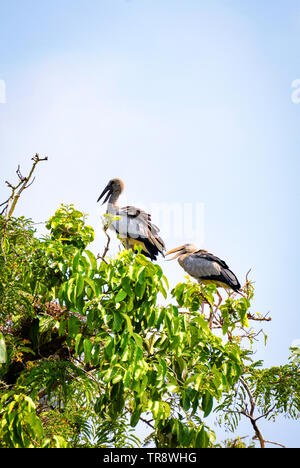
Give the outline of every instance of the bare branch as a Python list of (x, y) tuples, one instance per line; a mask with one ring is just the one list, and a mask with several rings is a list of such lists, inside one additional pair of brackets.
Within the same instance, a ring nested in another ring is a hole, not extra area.
[(34, 177), (32, 181), (31, 180), (30, 184), (26, 185), (24, 188), (24, 190), (28, 188), (32, 185), (35, 180), (36, 177)]
[(2, 206), (8, 203), (9, 199), (9, 197), (5, 202), (1, 203), (0, 206)]
[(249, 283), (248, 275), (249, 275), (252, 269), (250, 268), (246, 274), (246, 284)]
[(102, 255), (98, 254), (97, 257), (97, 259), (101, 259), (106, 263), (105, 257), (109, 249), (110, 241), (111, 241), (110, 237), (107, 232), (107, 230), (109, 226), (107, 225), (106, 224), (103, 228), (103, 230), (107, 238), (107, 243), (105, 247), (104, 251)]
[(269, 313), (269, 312), (264, 316), (255, 316), (249, 313), (247, 314), (247, 318), (254, 321), (271, 321), (272, 319), (271, 317), (267, 317), (267, 316)]
[(22, 183), (25, 179), (25, 177), (21, 174), (20, 169), (20, 165), (18, 165), (17, 172), (16, 170), (17, 175), (19, 178)]
[[(18, 200), (20, 198), (22, 191), (29, 187), (28, 183), (30, 180), (37, 164), (39, 163), (37, 162), (48, 160), (48, 157), (42, 158), (39, 157), (38, 152), (32, 159), (34, 162), (28, 176), (26, 177), (21, 176), (19, 165), (18, 168), (17, 173), (19, 178), (21, 179), (19, 184), (15, 187), (14, 187), (10, 184), (7, 182), (8, 185), (12, 188), (13, 192), (10, 198), (11, 198), (12, 204), (10, 209), (7, 214), (7, 221), (12, 215)], [(15, 194), (15, 190), (16, 190), (20, 187), (19, 191)]]
[(7, 201), (3, 202), (0, 206), (4, 206), (1, 215), (5, 212), (6, 219), (1, 237), (1, 248), (3, 255), (4, 260), (6, 263), (6, 257), (3, 243), (8, 223), (15, 209), (17, 203), (23, 191), (30, 186), (34, 182), (35, 178), (29, 183), (36, 166), (38, 162), (48, 160), (48, 157), (40, 158), (37, 153), (32, 159), (34, 162), (28, 176), (24, 178), (20, 171), (20, 166), (19, 164), (16, 172), (19, 179), (19, 183), (14, 187), (9, 181), (5, 181), (8, 186), (12, 191), (10, 196)]
[(109, 249), (110, 242), (111, 240), (109, 234), (107, 232), (108, 227), (105, 227), (104, 230), (104, 232), (107, 238), (107, 243), (104, 250), (103, 255), (102, 253), (102, 257), (103, 259), (106, 255)]
[(272, 441), (266, 440), (263, 442), (272, 444), (277, 445), (283, 448), (286, 448), (286, 446), (280, 443)]

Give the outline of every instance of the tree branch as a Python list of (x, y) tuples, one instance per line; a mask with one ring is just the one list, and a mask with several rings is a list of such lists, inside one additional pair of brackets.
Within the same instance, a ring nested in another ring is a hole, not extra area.
[(280, 443), (272, 441), (266, 440), (265, 439), (265, 443), (269, 443), (272, 444), (277, 445), (283, 448), (286, 448), (286, 446)]
[[(36, 153), (36, 154), (32, 159), (34, 162), (28, 176), (27, 177), (23, 177), (20, 172), (19, 165), (17, 170), (17, 174), (20, 180), (20, 183), (15, 187), (14, 187), (10, 184), (7, 181), (7, 184), (11, 187), (13, 192), (9, 200), (13, 201), (12, 202), (11, 208), (9, 210), (6, 216), (8, 220), (12, 215), (14, 211), (16, 205), (23, 191), (24, 190), (29, 187), (28, 183), (30, 180), (37, 164), (41, 161), (44, 161), (49, 159), (47, 157), (43, 158), (40, 158), (38, 153)], [(15, 194), (15, 191), (20, 187), (19, 191)], [(32, 184), (34, 180), (33, 180), (30, 185)]]
[(103, 252), (102, 257), (99, 253), (97, 256), (97, 259), (101, 259), (106, 263), (105, 257), (109, 249), (109, 247), (111, 239), (107, 232), (108, 227), (110, 226), (106, 225), (103, 228), (103, 230), (107, 238), (107, 243)]
[(8, 223), (15, 209), (17, 203), (23, 191), (30, 186), (34, 182), (35, 178), (29, 183), (36, 166), (40, 161), (45, 161), (49, 158), (40, 158), (38, 153), (31, 159), (34, 161), (31, 169), (27, 177), (23, 176), (20, 171), (20, 166), (19, 164), (16, 172), (19, 179), (19, 183), (14, 186), (8, 181), (5, 182), (12, 191), (10, 197), (4, 202), (0, 204), (0, 206), (4, 206), (4, 207), (0, 214), (1, 216), (6, 211), (5, 218), (6, 218), (3, 230), (1, 237), (1, 248), (4, 260), (6, 263), (6, 258), (5, 251), (3, 243), (7, 228)]
[(265, 441), (261, 432), (256, 423), (257, 419), (254, 418), (254, 412), (256, 405), (252, 394), (250, 389), (248, 385), (242, 377), (240, 377), (240, 380), (248, 396), (250, 404), (250, 412), (248, 412), (247, 406), (245, 411), (241, 413), (245, 415), (245, 416), (249, 418), (253, 428), (255, 432), (255, 437), (259, 440), (261, 448), (265, 448)]

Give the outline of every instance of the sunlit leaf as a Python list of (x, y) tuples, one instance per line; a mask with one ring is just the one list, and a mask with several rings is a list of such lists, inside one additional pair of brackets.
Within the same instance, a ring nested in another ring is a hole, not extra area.
[(3, 334), (0, 331), (0, 364), (2, 364), (6, 362), (7, 358), (6, 346)]

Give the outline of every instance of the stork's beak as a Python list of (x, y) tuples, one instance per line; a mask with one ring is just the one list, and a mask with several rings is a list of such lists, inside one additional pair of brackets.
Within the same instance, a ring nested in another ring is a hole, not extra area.
[(104, 200), (102, 204), (106, 203), (112, 192), (110, 182), (105, 188), (99, 197), (97, 201), (98, 202), (100, 201), (102, 197), (107, 193), (105, 192), (108, 192), (107, 195)]
[(165, 256), (169, 255), (170, 254), (178, 252), (177, 254), (172, 257), (166, 260), (168, 261), (172, 260), (178, 257), (182, 254), (184, 250), (184, 246), (179, 246), (181, 247), (177, 247), (167, 252), (166, 252)]

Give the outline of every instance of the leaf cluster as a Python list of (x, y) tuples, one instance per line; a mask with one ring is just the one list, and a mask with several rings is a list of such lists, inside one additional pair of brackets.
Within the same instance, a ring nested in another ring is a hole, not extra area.
[[(248, 282), (243, 297), (229, 296), (218, 308), (215, 285), (201, 286), (190, 281), (177, 285), (171, 292), (173, 303), (165, 306), (158, 304), (162, 298), (166, 299), (169, 286), (160, 266), (151, 262), (142, 253), (124, 250), (114, 258), (104, 260), (87, 248), (94, 238), (94, 230), (86, 224), (86, 217), (71, 205), (61, 206), (45, 225), (50, 235), (37, 238), (33, 223), (23, 218), (0, 219), (4, 238), (0, 255), (1, 290), (0, 315), (0, 445), (7, 447), (105, 447), (129, 447), (142, 445), (133, 430), (142, 420), (152, 428), (152, 439), (157, 447), (212, 447), (215, 442), (214, 432), (206, 425), (206, 419), (219, 405), (219, 411), (234, 407), (233, 396), (242, 375), (255, 390), (257, 400), (265, 412), (276, 401), (276, 411), (294, 412), (298, 408), (299, 382), (292, 374), (295, 369), (261, 371), (249, 366), (249, 354), (233, 336), (233, 329), (247, 329), (253, 291)], [(294, 392), (288, 396), (284, 386), (288, 380)]]

